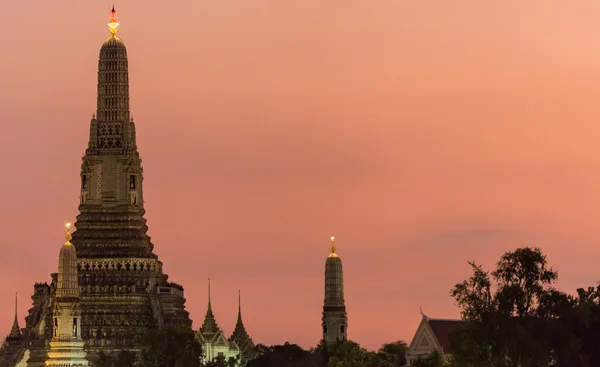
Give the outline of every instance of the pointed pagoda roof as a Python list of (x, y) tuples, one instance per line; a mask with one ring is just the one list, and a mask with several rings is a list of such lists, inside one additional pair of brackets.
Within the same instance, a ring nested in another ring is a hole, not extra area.
[(230, 338), (230, 341), (236, 341), (238, 344), (246, 339), (250, 339), (250, 338), (245, 328), (242, 320), (241, 307), (241, 291), (238, 291), (238, 316), (235, 328)]
[(208, 280), (208, 309), (202, 326), (200, 329), (200, 333), (206, 336), (215, 334), (220, 331), (220, 329), (213, 314), (212, 309), (210, 294), (210, 277)]
[(244, 325), (242, 320), (241, 307), (241, 291), (238, 291), (238, 316), (235, 328), (230, 338), (229, 337), (229, 341), (236, 344), (240, 349), (242, 353), (244, 358), (250, 358), (253, 356), (254, 350), (255, 345), (252, 339), (247, 332)]
[(17, 306), (18, 306), (17, 301), (18, 297), (16, 292), (15, 297), (15, 312), (13, 325), (11, 331), (9, 335), (9, 337), (14, 338), (20, 337), (21, 335), (21, 331), (18, 323)]

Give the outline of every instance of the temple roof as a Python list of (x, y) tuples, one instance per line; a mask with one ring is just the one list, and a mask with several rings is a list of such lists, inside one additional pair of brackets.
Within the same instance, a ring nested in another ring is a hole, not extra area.
[(239, 292), (238, 299), (238, 316), (235, 328), (228, 341), (236, 343), (243, 352), (247, 353), (254, 350), (254, 344), (251, 338), (248, 334), (245, 328), (242, 320), (241, 309), (241, 292)]
[(207, 339), (211, 339), (211, 335), (217, 334), (220, 330), (213, 313), (212, 308), (210, 294), (210, 277), (208, 283), (208, 307), (206, 315), (202, 326), (199, 331)]
[(442, 348), (445, 353), (451, 353), (450, 335), (464, 322), (461, 320), (435, 319), (428, 319), (427, 320), (433, 334)]
[(9, 337), (14, 338), (20, 337), (21, 335), (21, 331), (18, 323), (17, 306), (17, 294), (15, 294), (15, 312), (13, 325), (11, 331), (9, 335)]

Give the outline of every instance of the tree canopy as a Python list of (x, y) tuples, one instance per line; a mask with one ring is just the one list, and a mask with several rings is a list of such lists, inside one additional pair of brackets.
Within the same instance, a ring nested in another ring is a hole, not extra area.
[(341, 341), (336, 345), (329, 348), (322, 342), (314, 348), (307, 351), (297, 345), (288, 343), (281, 345), (267, 347), (260, 344), (256, 346), (257, 358), (249, 363), (246, 367), (394, 367), (404, 365), (405, 357), (406, 343), (401, 341), (385, 344), (376, 352), (368, 351), (353, 341)]
[(451, 365), (459, 367), (484, 366), (497, 367), (579, 367), (600, 365), (600, 291), (597, 286), (578, 290), (576, 296), (566, 294), (556, 289), (557, 272), (549, 266), (541, 250), (537, 248), (520, 248), (503, 255), (491, 273), (474, 263), (470, 263), (474, 274), (468, 279), (458, 284), (450, 291), (461, 311), (464, 323), (451, 337), (453, 359)]
[(193, 331), (189, 328), (169, 325), (165, 325), (157, 329), (148, 329), (137, 337), (137, 344), (141, 347), (137, 353), (125, 351), (113, 355), (109, 355), (101, 352), (91, 362), (92, 367), (200, 367), (201, 346), (196, 339)]

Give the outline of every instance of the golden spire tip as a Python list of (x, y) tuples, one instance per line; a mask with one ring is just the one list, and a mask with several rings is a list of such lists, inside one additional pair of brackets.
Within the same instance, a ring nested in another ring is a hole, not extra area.
[(112, 35), (113, 36), (115, 36), (119, 29), (119, 23), (118, 19), (115, 14), (114, 4), (113, 7), (110, 13), (111, 14), (108, 25), (109, 31)]
[(71, 233), (70, 234), (70, 229), (71, 223), (65, 223), (66, 231), (65, 237), (68, 243), (72, 238)]
[(335, 253), (335, 237), (332, 236), (331, 239), (332, 244), (331, 245), (331, 250), (332, 254)]

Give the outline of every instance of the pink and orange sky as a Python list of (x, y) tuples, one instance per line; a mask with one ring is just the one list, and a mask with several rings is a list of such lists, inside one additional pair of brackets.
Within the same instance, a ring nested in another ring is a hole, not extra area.
[[(539, 245), (560, 273), (559, 285), (568, 292), (599, 281), (600, 144), (600, 1), (567, 2), (556, 0), (455, 1), (355, 0), (250, 1), (246, 0), (165, 1), (141, 0), (115, 3), (129, 55), (131, 104), (145, 171), (145, 197), (150, 237), (170, 279), (184, 286), (194, 328), (199, 328), (207, 308), (206, 279), (212, 277), (213, 307), (219, 324), (229, 336), (236, 321), (237, 289), (242, 289), (244, 324), (256, 342), (274, 344), (288, 340), (310, 348), (320, 339), (324, 264), (333, 234), (344, 266), (350, 337), (371, 350), (399, 338), (410, 342), (420, 319), (419, 306), (431, 317), (454, 318), (460, 315), (449, 295), (450, 287), (469, 276), (469, 259), (491, 267), (503, 252), (520, 246)], [(19, 319), (22, 326), (35, 282), (50, 281), (63, 239), (63, 225), (77, 216), (80, 161), (88, 140), (89, 119), (96, 108), (97, 61), (100, 45), (109, 34), (106, 25), (111, 1), (10, 2), (0, 23), (0, 209), (1, 336), (8, 333), (13, 319), (13, 292), (20, 292)]]

